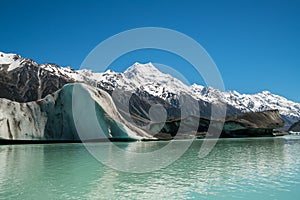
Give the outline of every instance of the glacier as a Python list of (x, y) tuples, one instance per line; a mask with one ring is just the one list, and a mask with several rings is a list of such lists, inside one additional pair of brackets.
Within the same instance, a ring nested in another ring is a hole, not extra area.
[[(102, 90), (83, 84), (66, 84), (63, 88), (52, 94), (48, 95), (44, 98), (36, 101), (21, 103), (2, 98), (0, 100), (0, 138), (10, 140), (93, 140), (111, 138), (139, 140), (144, 139), (155, 139), (144, 131), (126, 122), (118, 112), (109, 94)], [(72, 100), (80, 99), (84, 99), (85, 104), (94, 105), (96, 116), (91, 116), (87, 111), (85, 105), (80, 105), (76, 110), (79, 114), (84, 123), (77, 122), (78, 118), (74, 119)], [(101, 133), (96, 129), (91, 129), (92, 125), (88, 122), (92, 122), (95, 118), (101, 128)], [(75, 123), (77, 123), (80, 128), (86, 131), (79, 134)], [(72, 95), (75, 86), (76, 88), (76, 96)]]

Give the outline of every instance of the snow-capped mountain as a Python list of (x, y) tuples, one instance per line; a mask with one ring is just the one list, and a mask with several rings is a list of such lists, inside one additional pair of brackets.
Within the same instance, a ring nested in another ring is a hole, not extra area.
[[(157, 69), (150, 63), (144, 64), (136, 63), (130, 67), (123, 73), (118, 73), (110, 71), (103, 73), (98, 73), (94, 74), (90, 72), (89, 76), (100, 84), (107, 85), (111, 84), (111, 88), (118, 87), (127, 90), (134, 91), (138, 89), (145, 91), (151, 95), (156, 96), (165, 100), (169, 100), (177, 97), (183, 94), (188, 94), (198, 100), (202, 100), (211, 103), (223, 102), (236, 108), (242, 112), (257, 112), (267, 110), (279, 110), (281, 115), (291, 124), (300, 119), (300, 103), (296, 103), (281, 96), (272, 93), (268, 91), (264, 91), (256, 94), (241, 94), (236, 91), (230, 91), (222, 92), (213, 88), (195, 84), (188, 86), (177, 79), (168, 74), (164, 74)], [(82, 69), (80, 72), (82, 75)]]
[[(46, 65), (39, 65), (35, 62), (29, 59), (23, 58), (21, 56), (14, 54), (6, 54), (0, 52), (0, 97), (9, 99), (15, 101), (20, 102), (24, 102), (33, 101), (44, 97), (49, 94), (53, 93), (59, 89), (64, 85), (68, 83), (74, 82), (74, 79), (68, 78), (70, 77), (63, 73), (59, 74), (55, 74), (55, 72), (50, 72)], [(61, 68), (56, 65), (51, 65), (51, 68), (63, 71), (68, 70), (65, 68)]]
[[(213, 88), (194, 84), (190, 86), (186, 85), (179, 80), (167, 74), (161, 72), (151, 63), (142, 64), (136, 63), (122, 73), (109, 70), (102, 73), (95, 73), (90, 70), (83, 69), (75, 70), (69, 67), (63, 67), (53, 64), (43, 64), (39, 65), (32, 60), (23, 58), (15, 54), (6, 54), (0, 52), (0, 75), (2, 83), (1, 90), (1, 97), (9, 98), (10, 91), (13, 95), (19, 95), (19, 98), (12, 99), (19, 101), (26, 97), (23, 101), (27, 101), (34, 100), (29, 96), (35, 93), (41, 93), (40, 89), (43, 88), (42, 95), (34, 95), (34, 98), (40, 98), (59, 89), (65, 84), (71, 82), (84, 82), (90, 85), (104, 89), (108, 91), (112, 91), (117, 88), (129, 92), (137, 94), (146, 94), (147, 98), (156, 98), (156, 101), (165, 101), (172, 106), (177, 107), (178, 99), (181, 95), (188, 95), (202, 103), (204, 107), (207, 103), (214, 104), (222, 102), (228, 106), (228, 113), (233, 114), (236, 112), (253, 112), (278, 109), (280, 113), (285, 121), (287, 126), (289, 126), (300, 119), (300, 104), (289, 100), (281, 96), (273, 94), (267, 91), (252, 95), (248, 94), (241, 94), (235, 91), (230, 91), (222, 92)], [(32, 85), (25, 90), (28, 94), (24, 90), (17, 92), (12, 92), (13, 90), (17, 90), (32, 81)], [(3, 86), (3, 82), (9, 82), (9, 84), (15, 86), (10, 90)], [(18, 75), (24, 73), (27, 75)]]
[(218, 90), (214, 89), (210, 87), (204, 87), (195, 84), (191, 86), (196, 95), (198, 94), (198, 98), (202, 99), (209, 102), (217, 101), (221, 101), (236, 108), (244, 113), (249, 112), (258, 112), (268, 110), (278, 110), (286, 122), (286, 125), (289, 126), (299, 120), (300, 114), (300, 104), (287, 99), (283, 97), (272, 93), (268, 91), (263, 91), (259, 93), (255, 94), (241, 94), (236, 91), (230, 91), (222, 92)]

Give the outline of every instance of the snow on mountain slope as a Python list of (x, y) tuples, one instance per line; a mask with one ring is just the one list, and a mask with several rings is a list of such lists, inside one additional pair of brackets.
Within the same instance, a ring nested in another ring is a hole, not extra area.
[(154, 96), (157, 96), (165, 100), (171, 96), (175, 95), (179, 95), (185, 93), (190, 93), (189, 87), (177, 79), (168, 74), (165, 74), (156, 69), (155, 66), (151, 63), (144, 64), (136, 63), (127, 69), (124, 73), (124, 75), (128, 81), (130, 81), (135, 87), (145, 91)]
[(16, 54), (8, 54), (1, 52), (0, 53), (0, 63), (3, 64), (9, 64), (13, 62), (19, 58), (21, 57)]
[[(285, 115), (289, 115), (293, 117), (299, 117), (300, 115), (300, 104), (289, 100), (281, 96), (270, 93), (272, 92), (267, 91), (263, 91), (263, 92), (251, 95), (244, 94), (240, 94), (237, 92), (227, 92), (225, 93), (225, 97), (229, 103), (241, 109), (245, 109), (246, 112), (248, 110), (247, 109), (251, 111), (261, 111), (265, 110), (276, 109), (280, 110), (281, 114)], [(235, 102), (239, 102), (239, 104), (235, 104)]]
[(71, 78), (78, 81), (81, 81), (81, 76), (77, 73), (70, 67), (61, 67), (55, 64), (41, 64), (40, 67), (54, 75), (58, 76), (59, 77)]
[(92, 71), (84, 69), (75, 71), (82, 77), (81, 79), (87, 80), (94, 83), (95, 85), (103, 87), (110, 90), (117, 88), (132, 92), (140, 91), (144, 91), (151, 95), (158, 97), (165, 100), (169, 101), (179, 95), (184, 93), (193, 96), (192, 92), (189, 87), (177, 79), (168, 74), (165, 74), (156, 69), (155, 66), (151, 63), (144, 64), (136, 63), (130, 67), (123, 73), (114, 72), (109, 70), (103, 73), (93, 73)]
[(17, 68), (22, 67), (23, 63), (26, 62), (32, 62), (32, 63), (37, 65), (36, 63), (29, 59), (23, 58), (20, 56), (16, 54), (8, 54), (1, 52), (0, 53), (0, 70), (6, 69), (7, 71), (11, 71)]
[(209, 102), (212, 102), (216, 100), (222, 101), (244, 112), (257, 112), (267, 110), (273, 110), (278, 109), (281, 115), (287, 116), (293, 119), (296, 119), (300, 117), (300, 103), (296, 103), (285, 98), (281, 96), (273, 94), (268, 91), (263, 91), (263, 92), (251, 95), (252, 94), (241, 94), (236, 91), (232, 91), (222, 92), (218, 90), (208, 87), (199, 86), (194, 84), (191, 87), (194, 92), (198, 95), (198, 97), (203, 99)]

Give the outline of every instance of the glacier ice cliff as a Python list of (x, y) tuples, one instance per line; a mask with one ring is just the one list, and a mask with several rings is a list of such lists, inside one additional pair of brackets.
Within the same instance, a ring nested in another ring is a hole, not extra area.
[[(63, 88), (52, 94), (48, 95), (42, 99), (36, 101), (21, 103), (2, 98), (0, 100), (0, 138), (12, 140), (92, 140), (105, 138), (134, 139), (153, 138), (144, 131), (126, 122), (118, 112), (109, 94), (102, 90), (83, 84), (66, 84)], [(83, 117), (75, 119), (72, 110), (73, 102), (77, 100), (72, 98), (84, 99), (79, 103), (84, 104), (78, 106), (76, 111)], [(87, 113), (86, 104), (94, 105), (96, 116), (93, 116)], [(101, 134), (89, 123), (96, 119), (101, 128)], [(77, 95), (73, 97), (72, 93), (75, 86), (76, 87)], [(86, 132), (77, 133), (78, 125), (80, 130), (86, 130)], [(85, 122), (75, 121), (79, 119)]]

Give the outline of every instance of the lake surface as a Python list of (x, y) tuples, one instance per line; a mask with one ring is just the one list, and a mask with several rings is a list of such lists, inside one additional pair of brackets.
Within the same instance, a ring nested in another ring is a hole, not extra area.
[[(202, 140), (194, 141), (188, 150), (175, 162), (167, 167), (148, 173), (128, 173), (118, 171), (104, 165), (89, 154), (83, 144), (60, 144), (0, 146), (0, 199), (137, 199), (273, 199), (300, 199), (300, 137), (285, 136), (280, 138), (224, 139), (220, 139), (215, 147), (207, 157), (200, 159), (198, 155)], [(169, 142), (125, 142), (123, 143), (99, 143), (94, 145), (99, 147), (103, 146), (116, 145), (125, 150), (138, 152), (153, 151), (166, 145)], [(178, 140), (178, 144), (188, 142)]]

